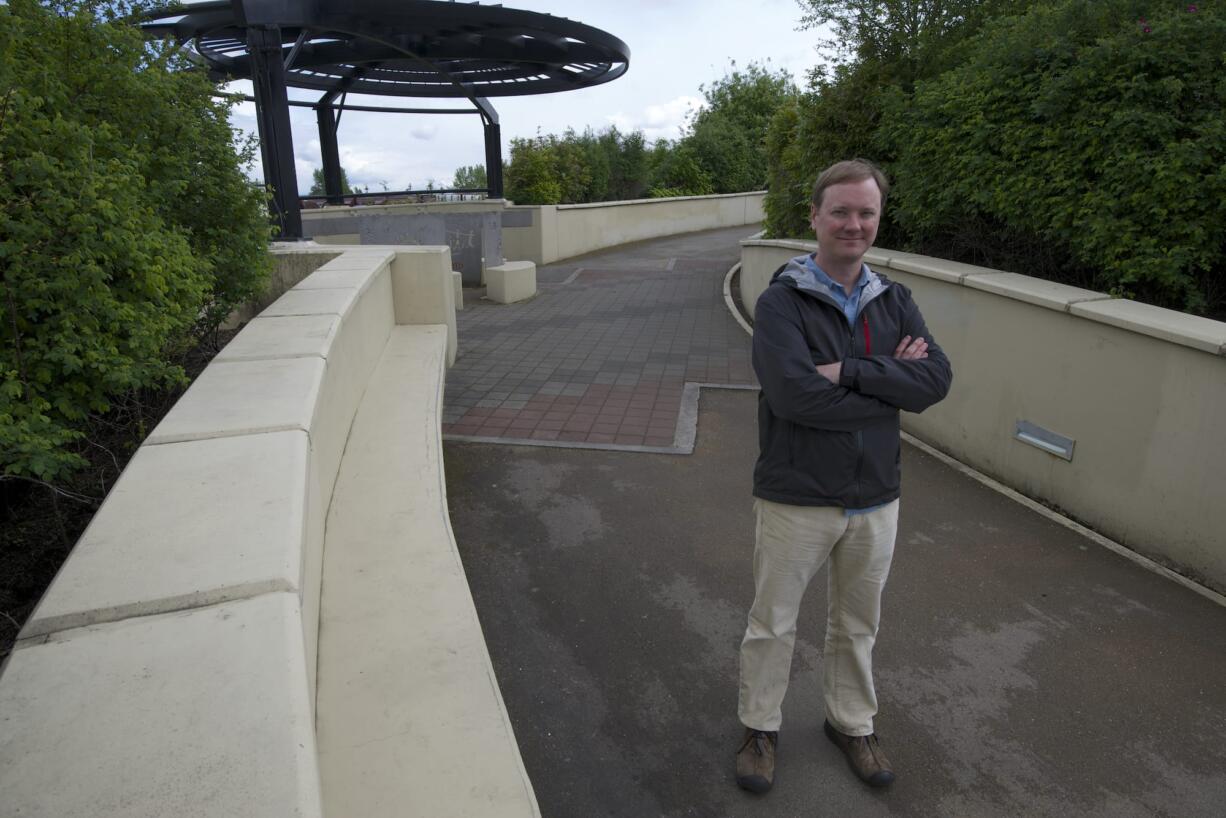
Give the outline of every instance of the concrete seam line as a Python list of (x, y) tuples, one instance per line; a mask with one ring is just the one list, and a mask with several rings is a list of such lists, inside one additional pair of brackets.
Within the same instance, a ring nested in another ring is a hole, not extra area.
[(725, 303), (729, 311), (741, 327), (752, 337), (753, 332), (752, 327), (741, 314), (740, 310), (736, 306), (732, 298), (731, 289), (731, 279), (740, 269), (742, 265), (738, 262), (730, 268), (724, 279), (723, 286), (723, 294)]
[(964, 475), (999, 493), (1054, 522), (1129, 560), (1150, 571), (1173, 581), (1226, 608), (1226, 597), (1160, 564), (1053, 510), (942, 452), (904, 431), (901, 436), (907, 443), (934, 457)]
[(291, 594), (298, 598), (299, 589), (279, 580), (268, 582), (260, 581), (228, 587), (211, 594), (188, 594), (154, 600), (149, 610), (137, 610), (142, 603), (128, 603), (103, 609), (94, 609), (95, 617), (89, 617), (86, 612), (57, 616), (50, 620), (52, 627), (14, 641), (13, 650), (61, 642), (75, 633), (98, 629), (103, 629), (148, 619), (159, 618), (221, 607), (275, 594)]

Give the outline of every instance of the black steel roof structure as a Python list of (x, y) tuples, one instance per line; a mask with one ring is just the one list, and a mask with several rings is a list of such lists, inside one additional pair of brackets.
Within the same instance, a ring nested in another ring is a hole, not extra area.
[[(302, 231), (289, 116), (289, 105), (310, 105), (317, 113), (328, 202), (341, 202), (341, 174), (336, 135), (340, 115), (345, 110), (442, 114), (478, 114), (484, 125), (488, 195), (502, 197), (501, 139), (498, 117), (487, 97), (537, 94), (579, 89), (617, 79), (629, 68), (629, 49), (622, 41), (598, 29), (553, 15), (476, 3), (435, 0), (214, 0), (173, 6), (146, 14), (141, 25), (147, 36), (174, 40), (216, 80), (252, 79), (265, 178), (273, 193), (274, 214), (283, 238), (300, 238)], [(473, 108), (411, 108), (344, 105), (349, 93), (382, 96), (468, 99)], [(316, 102), (289, 101), (287, 87), (315, 90), (322, 94)]]

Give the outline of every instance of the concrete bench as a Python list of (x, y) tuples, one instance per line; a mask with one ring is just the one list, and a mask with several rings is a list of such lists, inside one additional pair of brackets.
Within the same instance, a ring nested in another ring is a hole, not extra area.
[[(443, 476), (440, 421), (447, 338), (439, 327), (394, 327), (353, 424), (334, 492), (326, 529), (319, 653), (318, 734), (325, 815), (373, 818), (409, 815), (505, 818), (539, 815), (500, 694), (450, 526)], [(421, 383), (437, 384), (434, 394), (422, 394)]]
[(530, 298), (537, 293), (535, 262), (527, 261), (510, 261), (500, 265), (487, 267), (484, 275), (489, 299), (499, 303), (512, 303)]
[[(326, 522), (342, 465), (363, 462), (345, 455), (356, 417), (386, 418), (385, 410), (361, 408), (394, 386), (397, 400), (422, 412), (403, 423), (356, 422), (359, 439), (371, 428), (397, 456), (396, 490), (434, 504), (435, 525), (416, 527), (402, 554), (406, 560), (456, 559), (439, 494), (442, 483), (438, 414), (445, 364), (454, 359), (456, 341), (450, 254), (446, 247), (362, 247), (338, 253), (261, 312), (212, 362), (138, 450), (25, 626), (0, 675), (0, 813), (35, 816), (306, 816), (474, 814), (460, 798), (451, 810), (404, 799), (387, 766), (356, 771), (362, 788), (393, 793), (385, 809), (328, 809), (353, 781), (341, 768), (351, 756), (345, 731), (317, 732), (317, 722), (334, 726), (336, 697), (330, 691), (316, 708), (320, 607), (326, 605), (336, 629), (346, 616), (344, 602), (361, 603), (363, 590), (321, 598)], [(491, 719), (501, 745), (463, 719), (431, 725), (444, 734), (456, 726), (456, 752), (463, 752), (514, 772), (520, 763), (486, 656), (483, 688), (457, 678), (445, 691), (435, 680), (403, 675), (381, 703), (367, 698), (363, 704), (388, 710), (429, 700), (436, 718), (471, 711)], [(419, 617), (385, 621), (384, 637), (416, 645), (436, 628), (456, 644), (458, 623), (468, 623), (466, 656), (479, 664), (480, 630), (460, 571), (451, 577), (450, 601)], [(411, 598), (429, 591), (414, 584), (439, 579), (435, 566), (418, 572), (401, 563), (399, 591)], [(522, 776), (508, 816), (536, 814), (530, 787)], [(413, 769), (430, 749), (410, 742), (396, 748), (396, 762)], [(396, 516), (392, 504), (371, 510), (373, 518)], [(319, 677), (335, 692), (330, 660)], [(470, 673), (472, 665), (441, 667), (440, 672)], [(370, 595), (377, 597), (380, 577), (371, 575)], [(397, 525), (397, 520), (371, 519), (370, 526)], [(304, 246), (283, 253), (320, 253)]]

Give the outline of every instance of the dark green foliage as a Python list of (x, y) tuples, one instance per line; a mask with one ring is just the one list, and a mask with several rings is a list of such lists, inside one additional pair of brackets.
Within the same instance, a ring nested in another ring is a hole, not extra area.
[[(767, 153), (770, 183), (765, 204), (768, 234), (778, 236), (806, 236), (810, 189), (820, 171), (834, 162), (853, 157), (869, 158), (888, 168), (893, 158), (876, 137), (886, 99), (896, 92), (908, 94), (918, 79), (937, 76), (945, 67), (956, 64), (963, 43), (990, 18), (1027, 5), (1027, 0), (799, 0), (803, 9), (802, 26), (812, 28), (827, 26), (834, 36), (821, 42), (832, 63), (815, 69), (808, 78), (808, 87), (794, 108), (785, 106), (769, 128)], [(877, 243), (884, 245), (902, 240), (887, 208)]]
[(706, 195), (714, 192), (713, 182), (709, 173), (700, 165), (692, 147), (687, 144), (674, 145), (666, 140), (660, 140), (653, 151), (652, 180), (651, 197), (655, 198), (700, 195)]
[[(880, 114), (881, 98), (886, 87), (880, 73), (870, 63), (858, 68), (838, 66), (830, 78), (819, 72), (810, 77), (811, 89), (777, 112), (767, 133), (766, 145), (769, 185), (764, 205), (769, 233), (775, 236), (805, 236), (809, 234), (808, 211), (812, 187), (818, 173), (834, 162), (851, 157), (877, 157), (873, 141)], [(883, 224), (882, 244), (888, 236), (888, 224)]]
[(827, 25), (834, 36), (820, 43), (830, 54), (837, 66), (860, 66), (869, 64), (884, 70), (886, 82), (908, 89), (920, 78), (933, 76), (950, 66), (951, 55), (965, 38), (979, 29), (987, 20), (1021, 11), (1034, 4), (1033, 0), (797, 0), (804, 11), (801, 20), (802, 28), (819, 28)]
[(1222, 275), (1226, 222), (1226, 20), (1219, 7), (1190, 12), (1186, 3), (1121, 0), (1069, 0), (991, 25), (973, 44), (962, 66), (920, 86), (912, 99), (893, 98), (880, 137), (897, 157), (893, 169), (898, 186), (895, 217), (910, 235), (957, 241), (967, 223), (1001, 225), (1018, 235), (1038, 237), (1066, 251), (1068, 268), (1082, 267), (1084, 284), (1112, 293), (1194, 311), (1202, 310)]
[(772, 73), (756, 62), (742, 70), (734, 69), (708, 88), (701, 88), (707, 103), (694, 116), (678, 148), (687, 151), (710, 180), (713, 193), (728, 193), (764, 189), (768, 175), (765, 148), (768, 127), (776, 111), (793, 100), (797, 93), (789, 75), (783, 71)]
[(211, 332), (234, 307), (253, 296), (267, 272), (264, 195), (244, 179), (227, 120), (227, 106), (211, 98), (212, 87), (201, 74), (173, 70), (168, 57), (142, 41), (131, 26), (101, 20), (90, 3), (42, 3), (14, 0), (0, 10), (0, 357), (0, 473), (54, 481), (83, 463), (78, 451), (89, 419), (107, 412), (118, 398), (140, 390), (179, 384), (183, 371), (171, 361), (191, 344), (195, 333)]
[[(314, 196), (321, 196), (326, 195), (326, 182), (324, 176), (323, 168), (314, 168), (312, 175), (312, 185), (307, 195)], [(340, 170), (341, 192), (342, 195), (350, 194), (356, 192), (349, 182), (346, 170), (342, 166)]]
[(597, 134), (589, 129), (580, 134), (568, 129), (562, 137), (551, 135), (526, 139), (512, 138), (510, 160), (505, 169), (506, 197), (520, 204), (562, 204), (640, 198), (645, 194), (648, 171), (648, 156), (641, 133), (623, 134), (612, 127)]
[(1163, 0), (1075, 0), (964, 2), (929, 0), (809, 0), (808, 24), (828, 22), (843, 40), (843, 59), (831, 72), (816, 72), (801, 100), (777, 114), (767, 139), (771, 182), (766, 208), (772, 235), (805, 235), (808, 188), (817, 172), (834, 161), (858, 155), (878, 160), (894, 179), (895, 188), (878, 243), (1064, 281), (1175, 308), (1220, 313), (1226, 305), (1223, 257), (1226, 252), (1226, 26), (1220, 6)]

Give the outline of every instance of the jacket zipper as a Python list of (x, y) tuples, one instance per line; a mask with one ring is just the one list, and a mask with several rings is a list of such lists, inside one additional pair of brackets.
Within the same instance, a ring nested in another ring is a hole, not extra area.
[[(854, 495), (855, 501), (852, 507), (858, 509), (861, 492), (861, 477), (863, 458), (863, 433), (858, 429), (855, 433), (856, 449), (856, 461)], [(863, 307), (861, 307), (861, 315), (865, 332), (865, 355), (870, 354), (870, 345), (868, 331), (867, 317), (863, 312)], [(854, 321), (849, 328), (850, 346), (849, 354), (854, 357), (856, 343)]]

